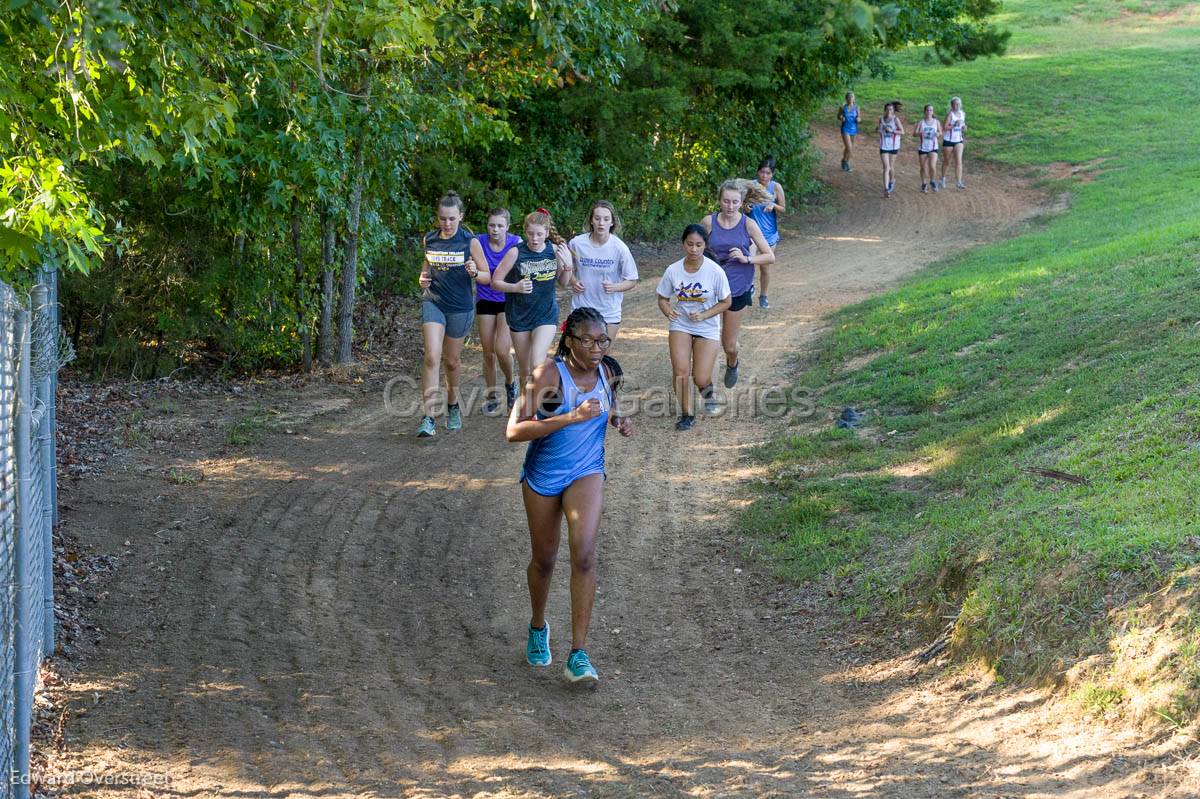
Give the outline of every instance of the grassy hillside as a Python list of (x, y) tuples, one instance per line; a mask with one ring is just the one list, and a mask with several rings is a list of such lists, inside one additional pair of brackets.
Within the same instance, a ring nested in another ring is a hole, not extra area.
[[(857, 86), (861, 106), (873, 112), (885, 99), (902, 98), (908, 111), (933, 101), (941, 114), (951, 93), (963, 96), (970, 126), (968, 159), (987, 157), (1071, 194), (1070, 209), (1017, 238), (937, 264), (892, 292), (840, 313), (801, 383), (818, 391), (822, 407), (853, 406), (868, 413), (867, 427), (856, 433), (824, 429), (783, 438), (760, 450), (773, 478), (743, 518), (783, 573), (800, 580), (829, 574), (849, 581), (859, 612), (906, 612), (935, 620), (958, 614), (952, 643), (961, 657), (980, 657), (1008, 677), (1053, 676), (1090, 655), (1091, 675), (1079, 695), (1096, 710), (1189, 722), (1200, 698), (1200, 666), (1192, 665), (1200, 640), (1200, 608), (1188, 591), (1200, 553), (1200, 145), (1195, 128), (1200, 94), (1200, 5), (1174, 2), (1070, 2), (1006, 0), (1004, 23), (1015, 32), (1008, 57), (948, 67), (928, 63), (918, 49), (897, 59), (895, 80)], [(1084, 485), (1027, 474), (1024, 467), (1052, 469), (1087, 478)]]

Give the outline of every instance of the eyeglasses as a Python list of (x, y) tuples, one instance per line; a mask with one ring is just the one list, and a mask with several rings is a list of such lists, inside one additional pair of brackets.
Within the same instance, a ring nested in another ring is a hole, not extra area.
[(589, 349), (598, 348), (601, 350), (607, 350), (611, 345), (612, 341), (609, 337), (595, 338), (588, 336), (579, 337), (568, 333), (568, 337), (576, 339), (584, 348)]

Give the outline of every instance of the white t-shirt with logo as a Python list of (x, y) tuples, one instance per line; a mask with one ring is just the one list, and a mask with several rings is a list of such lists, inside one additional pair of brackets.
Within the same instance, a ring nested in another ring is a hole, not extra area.
[(721, 334), (721, 318), (719, 314), (700, 322), (693, 322), (687, 315), (691, 313), (707, 311), (723, 300), (731, 296), (727, 275), (720, 265), (705, 257), (697, 272), (687, 272), (682, 259), (668, 266), (656, 290), (659, 296), (671, 299), (671, 303), (680, 316), (669, 324), (669, 331), (680, 331), (718, 341)]
[(572, 293), (571, 308), (590, 307), (600, 311), (607, 323), (619, 323), (622, 318), (623, 293), (606, 293), (603, 286), (604, 282), (616, 283), (628, 280), (635, 280), (639, 277), (635, 261), (627, 245), (614, 235), (610, 235), (608, 241), (602, 245), (595, 244), (586, 232), (575, 237), (568, 244), (576, 259), (576, 279), (583, 283), (585, 290), (581, 293)]

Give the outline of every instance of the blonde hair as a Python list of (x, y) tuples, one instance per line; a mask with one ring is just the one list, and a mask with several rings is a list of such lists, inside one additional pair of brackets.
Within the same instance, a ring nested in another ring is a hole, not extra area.
[(556, 245), (565, 243), (565, 239), (558, 233), (553, 224), (551, 215), (546, 209), (540, 208), (526, 215), (523, 225), (527, 228), (530, 225), (539, 225), (546, 228), (549, 240)]
[(736, 191), (742, 199), (741, 211), (747, 214), (753, 206), (760, 205), (772, 200), (772, 196), (757, 180), (738, 178), (725, 180), (721, 185), (718, 196), (719, 199), (726, 191)]
[(954, 110), (954, 103), (957, 102), (961, 111), (962, 107), (962, 99), (958, 96), (952, 96), (949, 103), (949, 110), (952, 111)]

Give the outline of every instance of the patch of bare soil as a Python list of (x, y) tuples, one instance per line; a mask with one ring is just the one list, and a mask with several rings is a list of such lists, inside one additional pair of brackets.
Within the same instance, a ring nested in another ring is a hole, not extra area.
[[(554, 797), (571, 796), (1072, 797), (1173, 795), (1194, 777), (1175, 740), (1104, 729), (1045, 693), (1012, 689), (970, 672), (955, 674), (935, 656), (922, 666), (914, 659), (930, 642), (880, 621), (861, 623), (845, 616), (832, 587), (783, 585), (746, 561), (730, 521), (756, 471), (744, 454), (782, 424), (744, 411), (701, 420), (689, 435), (674, 432), (671, 419), (639, 415), (635, 438), (609, 440), (609, 476), (598, 558), (600, 584), (589, 648), (603, 678), (596, 691), (570, 691), (559, 677), (569, 623), (565, 564), (560, 565), (550, 603), (554, 668), (536, 671), (525, 664), (527, 535), (517, 482), (523, 448), (504, 443), (501, 420), (471, 413), (462, 432), (418, 441), (415, 417), (400, 418), (385, 408), (381, 373), (339, 393), (305, 387), (283, 404), (254, 398), (258, 405), (288, 414), (334, 399), (345, 403), (281, 425), (244, 425), (245, 444), (213, 439), (225, 396), (190, 404), (145, 446), (101, 474), (66, 482), (64, 526), (93, 552), (121, 556), (94, 613), (108, 639), (64, 692), (71, 714), (58, 767), (126, 777), (124, 784), (66, 786), (61, 795), (116, 797)], [(1042, 197), (1017, 180), (969, 161), (968, 190), (920, 195), (914, 154), (903, 154), (894, 199), (881, 198), (877, 160), (863, 151), (850, 174), (838, 170), (836, 144), (827, 136), (822, 174), (841, 200), (837, 212), (790, 221), (771, 280), (771, 311), (750, 310), (744, 329), (741, 392), (784, 380), (831, 310), (876, 293), (935, 259), (1011, 233), (1038, 211)], [(639, 396), (670, 381), (664, 325), (648, 278), (627, 300), (625, 324), (615, 350)], [(391, 395), (392, 411), (416, 399), (410, 384)], [(479, 388), (477, 352), (468, 356), (469, 390)], [(646, 262), (647, 277), (665, 264)]]

